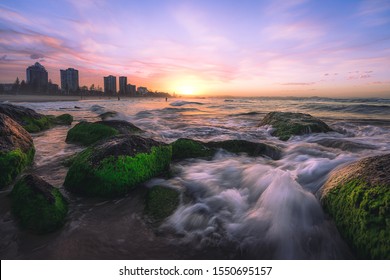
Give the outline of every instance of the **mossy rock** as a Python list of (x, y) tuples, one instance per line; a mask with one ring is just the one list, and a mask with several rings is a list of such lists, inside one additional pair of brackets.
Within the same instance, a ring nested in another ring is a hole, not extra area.
[(117, 116), (118, 114), (117, 112), (113, 111), (107, 111), (109, 112), (105, 112), (99, 115), (99, 116), (103, 121)]
[(70, 191), (84, 196), (113, 197), (123, 195), (141, 183), (168, 170), (172, 156), (172, 150), (171, 146), (160, 142), (134, 135), (119, 135), (99, 142), (83, 151), (74, 158), (65, 179), (64, 186)]
[(359, 258), (368, 259), (390, 259), (390, 154), (386, 155), (367, 158), (346, 166), (332, 173), (330, 177), (321, 190), (321, 201), (325, 210), (334, 220), (340, 232), (356, 253)]
[(262, 143), (256, 143), (244, 140), (229, 140), (221, 141), (203, 142), (184, 138), (180, 138), (171, 144), (173, 153), (173, 159), (179, 160), (189, 158), (197, 158), (201, 157), (205, 158), (213, 156), (218, 149), (223, 149), (232, 153), (245, 153), (249, 156), (267, 156), (273, 159), (279, 159), (281, 155), (281, 151), (277, 147), (270, 145)]
[(40, 118), (36, 118), (38, 119), (26, 117), (22, 118), (22, 125), (28, 132), (32, 133), (36, 133), (41, 131), (46, 130), (52, 127), (53, 125), (53, 118), (50, 116), (43, 116)]
[(314, 133), (328, 132), (332, 130), (327, 124), (320, 120), (314, 117), (309, 114), (298, 113), (282, 112), (269, 112), (263, 119), (260, 123), (260, 126), (271, 125), (275, 129), (272, 133), (272, 135), (277, 137), (283, 141), (287, 141), (291, 136), (296, 135), (301, 135), (305, 134)]
[(73, 116), (69, 114), (61, 114), (63, 115), (55, 116), (52, 121), (52, 122), (57, 125), (71, 125), (73, 121)]
[(32, 164), (34, 158), (35, 150), (32, 138), (27, 131), (16, 122), (6, 115), (0, 113), (0, 188), (10, 185), (19, 174), (28, 166)]
[(66, 143), (75, 143), (87, 146), (92, 144), (100, 140), (108, 138), (115, 135), (124, 134), (128, 135), (141, 133), (143, 131), (131, 123), (125, 121), (117, 120), (109, 120), (105, 121), (100, 121), (92, 123), (88, 122), (80, 122), (67, 132)]
[(190, 158), (209, 157), (213, 155), (215, 151), (206, 147), (203, 142), (184, 138), (180, 138), (171, 144), (172, 148), (172, 158), (177, 160), (182, 159)]
[(22, 227), (38, 233), (44, 233), (51, 232), (61, 227), (65, 222), (68, 210), (68, 204), (58, 189), (55, 188), (39, 177), (35, 175), (26, 175), (18, 181), (11, 192), (12, 204), (12, 211), (19, 221)]
[(73, 121), (73, 117), (69, 114), (65, 114), (58, 116), (45, 115), (38, 113), (32, 109), (21, 106), (14, 105), (10, 104), (0, 104), (0, 112), (8, 116), (20, 124), (26, 130), (31, 133), (36, 133), (41, 131), (46, 130), (56, 125), (69, 125)]
[(32, 164), (35, 153), (35, 149), (31, 148), (29, 152), (25, 153), (19, 149), (17, 149), (7, 152), (0, 151), (0, 189), (11, 184), (18, 175), (28, 166)]
[(154, 220), (159, 221), (163, 220), (171, 215), (176, 210), (179, 205), (180, 201), (180, 194), (177, 190), (170, 188), (156, 185), (147, 191), (146, 198), (145, 210), (146, 214), (153, 218)]
[(262, 143), (257, 143), (244, 140), (227, 140), (223, 141), (214, 141), (205, 143), (206, 147), (213, 149), (223, 149), (232, 153), (241, 154), (239, 153), (244, 153), (252, 157), (263, 156), (267, 156), (273, 159), (280, 159), (281, 155), (281, 151), (277, 147), (270, 145)]

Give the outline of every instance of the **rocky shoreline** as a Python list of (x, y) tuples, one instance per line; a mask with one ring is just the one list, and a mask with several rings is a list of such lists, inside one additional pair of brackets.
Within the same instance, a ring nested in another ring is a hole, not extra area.
[[(139, 187), (146, 181), (157, 176), (170, 176), (170, 162), (193, 158), (211, 158), (219, 149), (238, 154), (242, 153), (254, 157), (262, 156), (274, 160), (280, 159), (283, 155), (280, 149), (272, 145), (241, 140), (205, 142), (182, 138), (168, 144), (143, 137), (143, 131), (129, 122), (104, 120), (95, 123), (81, 122), (69, 130), (66, 141), (84, 146), (84, 150), (67, 161), (69, 168), (64, 184), (66, 190), (76, 195), (107, 198), (120, 197)], [(38, 177), (29, 174), (17, 179), (33, 161), (34, 147), (30, 133), (48, 129), (56, 125), (70, 125), (73, 121), (72, 116), (65, 114), (58, 116), (46, 116), (24, 107), (7, 104), (0, 104), (0, 129), (1, 133), (0, 166), (2, 178), (0, 187), (14, 186), (11, 192), (13, 212), (21, 227), (40, 234), (55, 231), (65, 223), (68, 203), (62, 194), (55, 188)], [(334, 220), (340, 232), (359, 258), (389, 259), (390, 207), (390, 187), (389, 172), (381, 172), (390, 166), (388, 155), (366, 159), (331, 174), (321, 191), (321, 201), (325, 210)], [(272, 134), (287, 142), (293, 135), (333, 131), (324, 122), (307, 114), (293, 113), (271, 112), (259, 124), (273, 127)], [(159, 222), (172, 214), (179, 205), (182, 195), (179, 191), (163, 186), (156, 185), (149, 189), (145, 197), (144, 206), (146, 217)], [(348, 170), (353, 176), (344, 180), (338, 180)]]

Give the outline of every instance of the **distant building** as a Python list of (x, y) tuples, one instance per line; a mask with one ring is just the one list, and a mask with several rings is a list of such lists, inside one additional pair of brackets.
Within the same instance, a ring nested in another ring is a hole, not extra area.
[(129, 95), (134, 96), (136, 95), (136, 86), (131, 84), (127, 84), (126, 89), (126, 91)]
[(70, 92), (70, 91), (73, 92), (77, 91), (79, 88), (79, 75), (78, 70), (71, 68), (69, 68), (65, 70), (60, 70), (61, 84), (61, 88), (63, 91)]
[(142, 95), (145, 94), (147, 94), (149, 92), (147, 88), (145, 87), (138, 87), (137, 90), (138, 93)]
[(122, 94), (126, 94), (127, 92), (127, 87), (126, 89), (127, 83), (127, 77), (122, 76), (120, 77), (119, 78), (119, 93)]
[(32, 89), (41, 91), (47, 89), (48, 81), (48, 73), (46, 70), (40, 63), (36, 62), (34, 65), (30, 66), (26, 69), (26, 76), (27, 84), (29, 84), (30, 85)]
[(110, 75), (106, 77), (104, 77), (104, 93), (109, 94), (116, 94), (117, 90), (116, 89), (116, 78), (117, 77)]

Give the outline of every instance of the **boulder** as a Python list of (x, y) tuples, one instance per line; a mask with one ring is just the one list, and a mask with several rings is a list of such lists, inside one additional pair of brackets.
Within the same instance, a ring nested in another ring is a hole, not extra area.
[(356, 252), (357, 256), (361, 258), (382, 259), (390, 259), (390, 154), (385, 155), (365, 158), (333, 172), (320, 191), (321, 195), (321, 201), (325, 210), (334, 220), (341, 234)]
[(68, 131), (66, 139), (66, 143), (75, 143), (87, 146), (92, 144), (100, 140), (108, 138), (117, 135), (121, 134), (128, 135), (138, 134), (143, 131), (134, 125), (128, 122), (120, 120), (106, 120), (92, 123), (88, 122), (81, 122), (76, 125)]
[(235, 154), (244, 153), (248, 155), (252, 157), (263, 156), (267, 156), (271, 158), (276, 160), (281, 158), (281, 150), (278, 148), (272, 145), (261, 143), (257, 143), (244, 140), (227, 140), (223, 141), (214, 141), (205, 143), (206, 147), (213, 149), (223, 149), (232, 153), (237, 153)]
[(87, 196), (113, 197), (125, 194), (139, 184), (168, 170), (172, 155), (172, 146), (153, 140), (134, 135), (119, 135), (100, 141), (83, 151), (74, 158), (65, 179), (64, 185), (68, 191)]
[(177, 160), (189, 158), (207, 157), (211, 157), (219, 149), (223, 149), (232, 153), (245, 153), (250, 156), (256, 157), (257, 156), (267, 156), (273, 159), (279, 159), (281, 156), (281, 151), (277, 147), (270, 145), (262, 143), (257, 143), (244, 140), (229, 140), (221, 141), (203, 142), (184, 138), (180, 138), (171, 144), (172, 146), (173, 159), (177, 159)]
[(320, 120), (314, 117), (309, 114), (298, 113), (282, 112), (269, 112), (263, 119), (258, 126), (271, 125), (275, 129), (272, 133), (272, 135), (277, 137), (283, 141), (287, 141), (291, 136), (296, 135), (301, 135), (305, 134), (312, 133), (328, 132), (332, 130), (327, 124)]
[(58, 125), (71, 125), (73, 121), (73, 116), (69, 114), (61, 114), (63, 115), (56, 116), (53, 118), (52, 119), (53, 124)]
[(12, 211), (19, 221), (22, 227), (38, 233), (44, 233), (54, 231), (63, 225), (68, 211), (68, 206), (66, 201), (57, 188), (55, 188), (38, 176), (29, 174), (21, 178), (16, 184), (11, 192), (12, 204)]
[(146, 195), (146, 199), (145, 210), (146, 214), (153, 218), (155, 221), (160, 221), (166, 218), (172, 214), (176, 210), (179, 205), (180, 201), (180, 193), (176, 190), (172, 188), (157, 185), (149, 189)]
[(171, 143), (172, 149), (172, 158), (176, 160), (184, 159), (188, 158), (209, 157), (210, 157), (216, 152), (212, 149), (207, 148), (203, 142), (195, 140), (183, 138), (181, 138)]
[(56, 125), (69, 125), (73, 122), (73, 118), (70, 114), (65, 114), (58, 116), (45, 115), (38, 113), (32, 109), (21, 106), (14, 105), (10, 104), (0, 104), (0, 112), (8, 116), (20, 124), (24, 128), (31, 133), (39, 132), (50, 128)]
[(99, 116), (103, 121), (108, 119), (116, 117), (118, 114), (117, 112), (113, 111), (109, 111), (99, 114)]
[(6, 115), (0, 113), (0, 184), (0, 188), (4, 187), (12, 183), (15, 178), (29, 165), (32, 164), (35, 152), (33, 140), (27, 131), (16, 122)]

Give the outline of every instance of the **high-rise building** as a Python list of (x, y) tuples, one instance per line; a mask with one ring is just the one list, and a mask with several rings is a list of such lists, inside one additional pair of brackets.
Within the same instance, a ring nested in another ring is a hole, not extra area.
[(69, 68), (65, 70), (60, 70), (61, 82), (61, 88), (62, 90), (67, 92), (71, 91), (74, 92), (78, 90), (79, 86), (79, 79), (78, 70), (71, 68)]
[(138, 87), (137, 90), (138, 93), (142, 95), (144, 95), (150, 92), (148, 90), (146, 87)]
[(126, 89), (127, 83), (127, 77), (122, 76), (120, 77), (119, 78), (119, 93), (122, 94), (126, 94), (127, 92), (127, 87)]
[(27, 84), (28, 84), (33, 88), (31, 89), (42, 91), (40, 90), (45, 90), (47, 89), (48, 81), (48, 73), (44, 67), (38, 62), (37, 61), (34, 65), (30, 66), (26, 69), (26, 76)]
[(116, 94), (116, 77), (111, 75), (104, 77), (104, 92), (107, 94)]
[(135, 96), (136, 94), (136, 85), (129, 84), (125, 87), (127, 88), (127, 93), (132, 96)]

